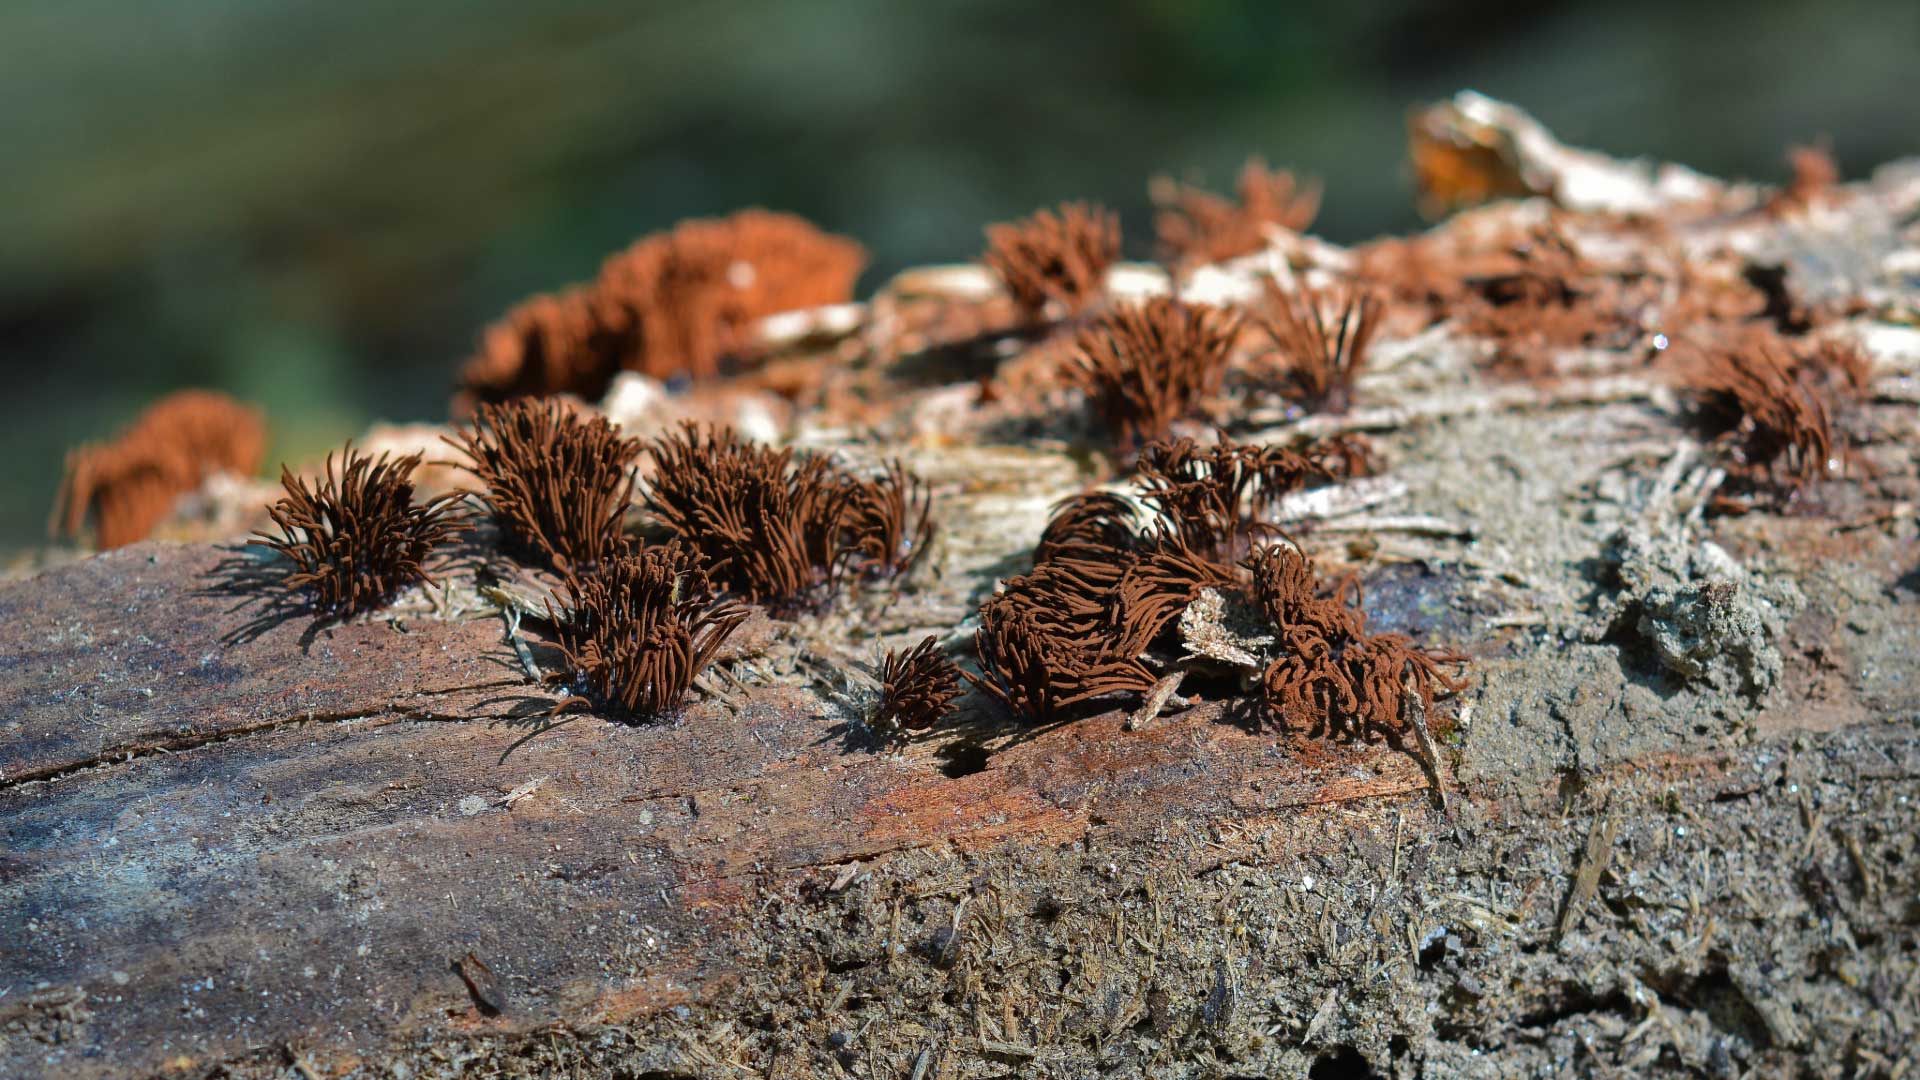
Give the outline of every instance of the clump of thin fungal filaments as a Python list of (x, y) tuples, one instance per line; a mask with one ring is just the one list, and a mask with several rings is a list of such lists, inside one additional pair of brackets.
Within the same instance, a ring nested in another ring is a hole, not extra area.
[(192, 390), (175, 392), (150, 405), (112, 442), (86, 445), (70, 450), (49, 529), (76, 538), (91, 515), (95, 542), (101, 550), (119, 547), (144, 539), (170, 513), (179, 497), (195, 490), (218, 472), (248, 477), (259, 469), (266, 445), (266, 429), (260, 412), (217, 392)]
[[(1826, 391), (1816, 380), (1817, 366), (1801, 363), (1783, 343), (1754, 334), (1733, 346), (1713, 349), (1696, 356), (1682, 387), (1692, 401), (1696, 424), (1726, 447), (1736, 466), (1755, 482), (1768, 482), (1790, 493), (1812, 484), (1826, 474), (1835, 450)], [(1854, 357), (1842, 352), (1829, 361), (1840, 366), (1841, 380), (1860, 378)]]
[(564, 580), (560, 608), (547, 607), (575, 694), (591, 703), (637, 719), (655, 718), (676, 709), (697, 676), (716, 659), (725, 643), (751, 612), (743, 604), (718, 597), (699, 553), (675, 541), (617, 555), (586, 574)]
[(1008, 582), (1001, 594), (984, 603), (980, 610), (975, 644), (982, 675), (967, 678), (1027, 723), (1042, 724), (1060, 719), (1063, 710), (1103, 697), (1119, 694), (1145, 694), (1157, 680), (1158, 674), (1138, 659), (1119, 655), (1101, 638), (1080, 636), (1080, 619), (1058, 620), (1049, 615), (1059, 605), (1101, 607), (1104, 596), (1070, 591), (1051, 575), (1042, 576), (1037, 572)]
[(1151, 443), (1142, 453), (1135, 469), (1142, 500), (1155, 509), (1170, 531), (1181, 537), (1185, 544), (1227, 564), (1239, 559), (1254, 544), (1281, 534), (1274, 517), (1289, 494), (1371, 474), (1377, 469), (1370, 446), (1358, 436), (1343, 435), (1312, 441), (1297, 449), (1283, 446), (1237, 444), (1223, 437), (1208, 445), (1187, 438)]
[(1419, 649), (1403, 634), (1368, 634), (1359, 586), (1350, 577), (1327, 587), (1315, 574), (1311, 561), (1290, 543), (1278, 543), (1256, 550), (1245, 563), (1252, 576), (1252, 591), (1277, 639), (1274, 654), (1261, 679), (1263, 709), (1279, 724), (1313, 736), (1371, 741), (1384, 737), (1397, 739), (1413, 721), (1409, 711), (1417, 698), (1423, 717), (1439, 697), (1464, 691), (1467, 683), (1448, 674), (1442, 667), (1466, 662), (1460, 653)]
[(1493, 371), (1515, 377), (1538, 377), (1553, 373), (1552, 354), (1557, 349), (1590, 345), (1624, 347), (1638, 331), (1636, 320), (1626, 317), (1621, 308), (1630, 307), (1622, 283), (1595, 267), (1557, 226), (1551, 223), (1517, 233), (1494, 256), (1499, 268), (1464, 276), (1464, 292), (1455, 308), (1461, 330), (1494, 342)]
[(875, 730), (890, 734), (928, 730), (937, 726), (951, 713), (954, 701), (961, 694), (961, 671), (939, 648), (938, 637), (930, 636), (906, 651), (888, 650), (880, 666), (881, 694), (870, 721)]
[(1219, 393), (1240, 323), (1238, 315), (1212, 305), (1190, 304), (1167, 298), (1154, 298), (1144, 303), (1120, 305), (1078, 333), (1075, 354), (1066, 369), (1067, 380), (1087, 393), (1124, 452), (1145, 442), (1170, 436), (1173, 424), (1194, 414), (1205, 400)]
[(1303, 283), (1292, 293), (1284, 292), (1269, 278), (1264, 284), (1275, 315), (1262, 323), (1283, 357), (1283, 375), (1291, 395), (1309, 412), (1345, 413), (1351, 405), (1354, 383), (1366, 363), (1368, 351), (1384, 310), (1384, 303), (1368, 288), (1351, 284), (1337, 300)]
[(749, 208), (722, 219), (699, 219), (683, 222), (669, 233), (647, 238), (605, 261), (597, 283), (602, 294), (632, 312), (636, 344), (628, 367), (661, 378), (684, 372), (702, 378), (718, 373), (722, 358), (748, 345), (746, 333), (753, 321), (774, 313), (847, 301), (868, 256), (855, 241), (826, 233), (794, 215)]
[(591, 400), (600, 397), (618, 372), (631, 369), (660, 379), (684, 373), (703, 378), (718, 373), (722, 359), (750, 348), (750, 328), (756, 320), (778, 312), (848, 301), (867, 257), (863, 248), (851, 240), (825, 233), (797, 216), (747, 209), (724, 218), (689, 220), (669, 231), (651, 235), (607, 259), (595, 282), (525, 301), (485, 331), (478, 352), (462, 370), (456, 412), (521, 396), (571, 393)]
[(1275, 227), (1298, 232), (1310, 226), (1320, 208), (1322, 189), (1318, 181), (1301, 181), (1288, 170), (1270, 170), (1261, 159), (1247, 160), (1237, 179), (1237, 201), (1192, 186), (1158, 178), (1149, 189), (1158, 210), (1154, 221), (1162, 253), (1173, 262), (1192, 264), (1219, 262), (1264, 250)]
[(850, 477), (846, 524), (864, 572), (871, 577), (896, 578), (905, 575), (928, 549), (935, 531), (931, 519), (931, 490), (898, 460), (890, 461), (880, 476), (865, 480)]
[(1069, 314), (1081, 311), (1103, 292), (1107, 271), (1119, 257), (1121, 239), (1119, 217), (1108, 210), (1082, 203), (1065, 203), (1057, 211), (1041, 210), (1022, 220), (990, 226), (986, 231), (988, 246), (981, 260), (1001, 278), (1009, 293), (1029, 318), (1040, 318), (1049, 301), (1060, 304)]
[(585, 416), (559, 401), (522, 400), (480, 408), (473, 427), (445, 440), (467, 458), (466, 468), (481, 484), (476, 494), (487, 508), (507, 547), (516, 557), (567, 574), (589, 568), (620, 553), (625, 547), (624, 519), (632, 501), (631, 465), (643, 446), (640, 440), (624, 438), (605, 417)]
[(460, 496), (449, 495), (416, 504), (411, 476), (421, 463), (421, 455), (369, 457), (348, 445), (337, 464), (329, 454), (321, 480), (312, 485), (283, 467), (282, 484), (286, 494), (267, 509), (279, 535), (260, 533), (255, 538), (293, 564), (284, 581), (288, 588), (310, 596), (314, 609), (324, 616), (343, 617), (384, 606), (401, 588), (430, 582), (429, 562), (435, 549), (465, 525), (452, 515)]
[(1244, 594), (1252, 587), (1242, 562), (1249, 551), (1282, 534), (1273, 516), (1287, 494), (1366, 472), (1372, 465), (1363, 445), (1353, 440), (1328, 440), (1296, 449), (1220, 443), (1204, 447), (1187, 438), (1151, 444), (1141, 453), (1135, 496), (1095, 491), (1064, 502), (1040, 538), (1034, 571), (1009, 580), (982, 607), (975, 642), (982, 672), (970, 680), (1030, 724), (1051, 722), (1096, 699), (1146, 694), (1181, 662), (1169, 656), (1169, 633), (1189, 605), (1208, 589)]
[(878, 479), (854, 476), (824, 457), (750, 443), (728, 428), (705, 428), (690, 422), (650, 444), (654, 468), (641, 500), (649, 514), (670, 535), (698, 549), (706, 557), (715, 580), (747, 599), (790, 610), (833, 595), (849, 571), (883, 577), (905, 575), (931, 543), (930, 497), (923, 483), (896, 461)]
[(522, 397), (570, 394), (589, 400), (599, 400), (628, 359), (634, 345), (630, 313), (592, 286), (576, 286), (555, 293), (536, 295), (520, 303), (483, 330), (478, 353), (462, 368), (454, 410), (457, 416), (469, 416), (480, 404), (504, 402)]

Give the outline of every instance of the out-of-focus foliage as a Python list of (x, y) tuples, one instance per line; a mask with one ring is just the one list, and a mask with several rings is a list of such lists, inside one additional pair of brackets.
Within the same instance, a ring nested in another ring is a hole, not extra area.
[(1909, 112), (1920, 88), (1920, 4), (1888, 3), (1454, 3), (1288, 4), (1218, 0), (1108, 0), (1072, 3), (938, 0), (713, 0), (690, 4), (422, 0), (403, 5), (244, 0), (30, 0), (0, 10), (0, 346), (11, 384), (0, 444), (0, 549), (38, 540), (67, 443), (109, 434), (148, 400), (182, 384), (212, 385), (267, 406), (281, 455), (314, 456), (375, 417), (436, 417), (481, 325), (524, 295), (592, 276), (602, 256), (677, 219), (758, 204), (797, 212), (872, 249), (869, 283), (909, 263), (973, 257), (985, 224), (1077, 197), (1121, 210), (1131, 257), (1152, 253), (1147, 178), (1162, 172), (1225, 190), (1248, 153), (1327, 181), (1318, 230), (1339, 240), (1416, 226), (1401, 164), (1404, 109), (1467, 86), (1522, 104), (1573, 143), (1682, 160), (1712, 172), (1782, 178), (1785, 145), (1828, 134), (1847, 173), (1919, 148)]

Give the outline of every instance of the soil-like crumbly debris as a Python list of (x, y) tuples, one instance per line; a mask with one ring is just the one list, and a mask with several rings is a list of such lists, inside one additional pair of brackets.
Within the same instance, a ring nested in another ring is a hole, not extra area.
[(1790, 581), (1769, 579), (1750, 573), (1721, 547), (1707, 540), (1691, 545), (1631, 527), (1618, 534), (1604, 555), (1612, 564), (1621, 588), (1604, 604), (1611, 625), (1647, 644), (1660, 664), (1683, 679), (1701, 681), (1723, 692), (1741, 694), (1757, 702), (1778, 683), (1784, 662), (1776, 643), (1785, 624), (1803, 606), (1800, 592)]

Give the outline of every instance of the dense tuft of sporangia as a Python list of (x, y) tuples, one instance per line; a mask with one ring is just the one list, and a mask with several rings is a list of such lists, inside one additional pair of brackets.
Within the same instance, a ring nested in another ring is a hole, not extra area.
[(1724, 449), (1732, 465), (1750, 485), (1791, 495), (1825, 477), (1836, 452), (1831, 420), (1835, 390), (1861, 378), (1858, 355), (1838, 343), (1800, 357), (1774, 335), (1755, 332), (1730, 345), (1702, 350), (1693, 356), (1683, 386), (1700, 430)]
[(936, 727), (951, 715), (954, 702), (962, 692), (961, 671), (940, 648), (938, 637), (928, 636), (906, 651), (888, 650), (880, 666), (881, 693), (870, 720), (872, 727), (881, 733), (894, 734), (922, 731)]
[(1267, 247), (1275, 228), (1297, 232), (1307, 229), (1319, 212), (1323, 188), (1317, 180), (1302, 181), (1288, 170), (1271, 170), (1258, 157), (1246, 161), (1235, 183), (1237, 199), (1224, 197), (1194, 186), (1159, 177), (1149, 187), (1156, 207), (1155, 226), (1162, 255), (1177, 264), (1215, 263), (1255, 253)]
[(69, 452), (51, 523), (54, 532), (77, 538), (89, 517), (93, 521), (95, 545), (103, 551), (145, 539), (172, 511), (176, 500), (219, 472), (245, 477), (258, 471), (265, 449), (267, 433), (260, 411), (217, 392), (190, 390), (173, 393), (150, 405), (112, 442), (79, 446)]
[(416, 504), (411, 476), (421, 463), (421, 455), (370, 457), (348, 446), (337, 461), (329, 455), (321, 478), (313, 484), (283, 468), (284, 496), (267, 509), (278, 534), (258, 534), (258, 541), (278, 553), (291, 565), (284, 579), (286, 587), (309, 598), (314, 611), (326, 617), (343, 617), (385, 606), (401, 589), (430, 582), (430, 563), (436, 549), (465, 525), (453, 515), (460, 497), (449, 495)]
[(1107, 271), (1119, 257), (1121, 240), (1119, 218), (1109, 210), (1083, 203), (1065, 203), (1056, 210), (1041, 210), (1019, 221), (991, 226), (986, 230), (988, 246), (981, 260), (1000, 277), (1009, 293), (1029, 318), (1039, 318), (1050, 303), (1057, 304), (1069, 314), (1083, 310), (1104, 292)]
[(712, 663), (726, 642), (751, 612), (744, 604), (718, 596), (699, 553), (675, 541), (622, 553), (585, 574), (565, 581), (559, 608), (547, 608), (574, 692), (591, 704), (629, 718), (650, 719), (670, 713), (679, 706), (695, 678)]
[(645, 237), (607, 259), (595, 282), (525, 301), (483, 332), (479, 350), (461, 371), (458, 411), (523, 396), (567, 393), (597, 399), (618, 372), (628, 369), (661, 379), (684, 374), (706, 378), (718, 373), (722, 360), (751, 346), (746, 333), (755, 320), (774, 313), (847, 301), (867, 257), (860, 244), (824, 232), (794, 215), (748, 209), (724, 218), (689, 220), (669, 231)]
[(1345, 413), (1352, 403), (1354, 382), (1365, 366), (1369, 348), (1384, 312), (1384, 303), (1364, 286), (1350, 286), (1336, 300), (1302, 283), (1293, 293), (1281, 290), (1268, 278), (1265, 284), (1274, 315), (1261, 323), (1281, 354), (1283, 380), (1290, 396), (1309, 412)]
[(1210, 305), (1190, 304), (1168, 298), (1154, 298), (1144, 303), (1119, 305), (1079, 332), (1074, 356), (1065, 371), (1068, 381), (1084, 390), (1123, 452), (1131, 452), (1144, 442), (1169, 437), (1176, 422), (1193, 416), (1205, 401), (1219, 394), (1241, 321), (1235, 313)]
[(882, 577), (903, 575), (922, 556), (933, 536), (926, 486), (896, 461), (878, 478), (859, 477), (824, 456), (765, 446), (745, 440), (729, 428), (706, 427), (690, 422), (648, 444), (653, 470), (640, 500), (654, 524), (707, 557), (715, 580), (738, 596), (785, 611), (816, 605), (836, 593), (849, 573)]
[(1007, 581), (980, 609), (976, 645), (982, 673), (970, 679), (1003, 707), (1028, 723), (1049, 723), (1090, 702), (1143, 698), (1163, 680), (1190, 667), (1171, 631), (1207, 589), (1265, 613), (1273, 644), (1260, 678), (1260, 705), (1279, 724), (1318, 736), (1351, 739), (1398, 737), (1416, 699), (1423, 709), (1465, 685), (1443, 669), (1465, 659), (1450, 652), (1424, 650), (1402, 635), (1367, 634), (1357, 585), (1323, 588), (1276, 520), (1285, 496), (1365, 473), (1372, 465), (1363, 443), (1341, 438), (1294, 448), (1245, 446), (1222, 439), (1207, 446), (1186, 438), (1150, 444), (1141, 454), (1132, 496), (1094, 491), (1061, 504), (1042, 537), (1033, 571)]
[(474, 493), (486, 507), (508, 551), (520, 559), (567, 574), (588, 569), (624, 551), (627, 543), (623, 525), (632, 501), (631, 465), (642, 447), (638, 440), (626, 438), (603, 416), (585, 415), (563, 402), (529, 399), (480, 408), (471, 427), (446, 440), (466, 457), (465, 469), (480, 483)]

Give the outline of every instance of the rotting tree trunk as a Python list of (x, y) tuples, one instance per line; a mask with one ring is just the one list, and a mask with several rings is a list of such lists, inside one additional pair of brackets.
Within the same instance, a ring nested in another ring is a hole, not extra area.
[[(498, 618), (419, 596), (389, 617), (325, 628), (269, 617), (216, 546), (141, 544), (0, 587), (0, 1076), (303, 1075), (1002, 1076), (1388, 1075), (1910, 1073), (1919, 1003), (1920, 640), (1911, 506), (1920, 496), (1911, 383), (1920, 361), (1916, 282), (1820, 278), (1918, 247), (1909, 224), (1920, 183), (1892, 169), (1826, 224), (1761, 222), (1717, 252), (1774, 244), (1803, 294), (1869, 296), (1843, 328), (1868, 342), (1878, 380), (1855, 420), (1850, 465), (1789, 510), (1703, 518), (1710, 450), (1694, 442), (1635, 353), (1554, 382), (1495, 384), (1474, 363), (1483, 348), (1441, 328), (1383, 341), (1352, 418), (1295, 427), (1366, 426), (1388, 456), (1387, 482), (1346, 492), (1310, 545), (1359, 568), (1372, 624), (1471, 652), (1474, 678), (1439, 762), (1447, 809), (1409, 753), (1246, 730), (1210, 702), (1131, 728), (1121, 711), (1031, 731), (972, 708), (961, 726), (890, 750), (864, 739), (836, 668), (960, 623), (997, 579), (1022, 570), (1050, 503), (1096, 477), (1065, 451), (900, 438), (898, 447), (933, 484), (945, 539), (902, 594), (858, 593), (827, 614), (755, 630), (677, 722), (636, 728), (591, 715), (543, 718), (559, 694), (529, 679)], [(1676, 674), (1667, 654), (1688, 580), (1643, 533), (1737, 564), (1777, 672), (1763, 693)], [(920, 431), (953, 397), (939, 388), (902, 407)], [(556, 663), (528, 622), (535, 662)]]

